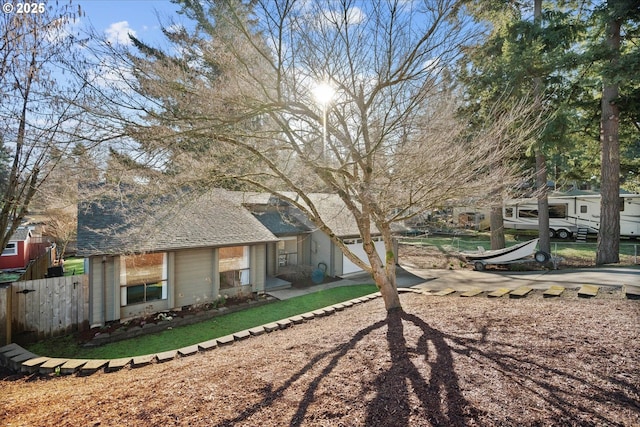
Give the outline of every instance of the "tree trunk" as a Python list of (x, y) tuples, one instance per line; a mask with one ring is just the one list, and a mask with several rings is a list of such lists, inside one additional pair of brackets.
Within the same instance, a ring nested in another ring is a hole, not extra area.
[(504, 223), (502, 213), (502, 206), (492, 206), (490, 214), (490, 226), (491, 234), (490, 238), (491, 242), (491, 250), (500, 249), (504, 248), (505, 246)]
[(382, 228), (382, 232), (386, 253), (384, 261), (380, 259), (370, 235), (366, 232), (362, 233), (369, 243), (364, 243), (363, 246), (371, 267), (371, 273), (376, 285), (381, 293), (387, 312), (398, 311), (402, 311), (402, 308), (397, 288), (396, 275), (396, 255), (394, 251), (394, 243), (389, 226), (378, 224), (378, 228)]
[(549, 209), (548, 197), (547, 180), (546, 158), (540, 147), (537, 147), (535, 156), (536, 158), (536, 181), (538, 205), (538, 217), (539, 243), (539, 250), (549, 254), (551, 253), (550, 238)]
[[(603, 74), (603, 91), (601, 105), (601, 138), (602, 146), (601, 177), (602, 181), (601, 190), (600, 227), (598, 234), (596, 261), (597, 265), (612, 263), (619, 263), (620, 219), (619, 194), (620, 153), (618, 129), (619, 125), (619, 109), (616, 103), (618, 95), (618, 86), (614, 79), (607, 74), (611, 73), (606, 70)], [(621, 21), (613, 17), (608, 24), (607, 43), (611, 53), (610, 65), (615, 65), (618, 61), (620, 46), (620, 35)], [(613, 4), (613, 0), (609, 0), (608, 5), (611, 10)]]
[[(536, 180), (538, 208), (539, 250), (548, 254), (551, 254), (550, 238), (549, 215), (548, 193), (547, 186), (548, 177), (546, 165), (546, 157), (543, 150), (543, 141), (539, 140), (535, 148)], [(542, 10), (542, 0), (534, 0), (534, 16), (537, 26), (541, 26)], [(534, 89), (536, 102), (539, 103), (542, 95), (542, 78), (538, 76), (534, 78)]]
[(380, 270), (375, 269), (373, 275), (375, 282), (381, 293), (387, 312), (398, 311), (402, 311), (402, 308), (397, 288), (395, 269), (395, 265), (393, 271), (394, 272), (387, 272), (384, 268)]

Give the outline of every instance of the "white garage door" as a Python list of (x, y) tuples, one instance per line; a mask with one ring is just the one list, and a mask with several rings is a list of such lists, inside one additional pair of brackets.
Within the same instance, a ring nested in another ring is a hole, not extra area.
[[(345, 239), (344, 242), (349, 249), (362, 261), (369, 265), (367, 257), (362, 245), (362, 239)], [(343, 275), (362, 271), (363, 270), (344, 255), (343, 256)], [(382, 260), (384, 261), (386, 257), (385, 247), (381, 237), (377, 238), (374, 238), (374, 243), (377, 251)]]

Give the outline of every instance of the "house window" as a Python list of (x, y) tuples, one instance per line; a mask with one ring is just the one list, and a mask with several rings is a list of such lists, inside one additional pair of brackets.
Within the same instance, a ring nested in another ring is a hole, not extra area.
[(2, 252), (2, 256), (12, 256), (17, 255), (17, 243), (15, 242), (9, 242)]
[(166, 253), (152, 253), (148, 254), (125, 256), (121, 256), (121, 306), (134, 305), (167, 298), (167, 260)]
[(219, 262), (220, 284), (220, 289), (228, 289), (250, 284), (249, 246), (238, 246), (232, 247), (219, 248)]
[(587, 205), (581, 205), (580, 208), (580, 213), (587, 213)]

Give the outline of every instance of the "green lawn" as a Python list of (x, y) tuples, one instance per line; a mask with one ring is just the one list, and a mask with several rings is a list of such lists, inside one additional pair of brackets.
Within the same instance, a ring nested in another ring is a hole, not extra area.
[[(28, 350), (41, 356), (71, 358), (110, 359), (156, 353), (180, 348), (286, 318), (376, 292), (376, 285), (355, 285), (324, 290), (314, 293), (272, 303), (216, 317), (196, 324), (178, 327), (160, 332), (92, 348), (79, 346), (73, 335), (46, 340), (27, 346)], [(167, 328), (172, 324), (167, 322)]]
[(79, 275), (84, 274), (84, 258), (70, 257), (72, 258), (66, 258), (64, 264), (65, 276), (75, 275)]

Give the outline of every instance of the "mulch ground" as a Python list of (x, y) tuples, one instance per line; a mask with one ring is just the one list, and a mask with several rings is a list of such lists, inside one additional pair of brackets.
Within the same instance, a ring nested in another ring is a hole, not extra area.
[(166, 363), (82, 377), (10, 376), (0, 380), (0, 425), (7, 426), (472, 426), (640, 426), (640, 302), (624, 299), (618, 289), (591, 299), (581, 299), (571, 292), (561, 298), (545, 299), (538, 293), (524, 299), (439, 297), (402, 293), (403, 312), (387, 316), (380, 298), (320, 319)]

